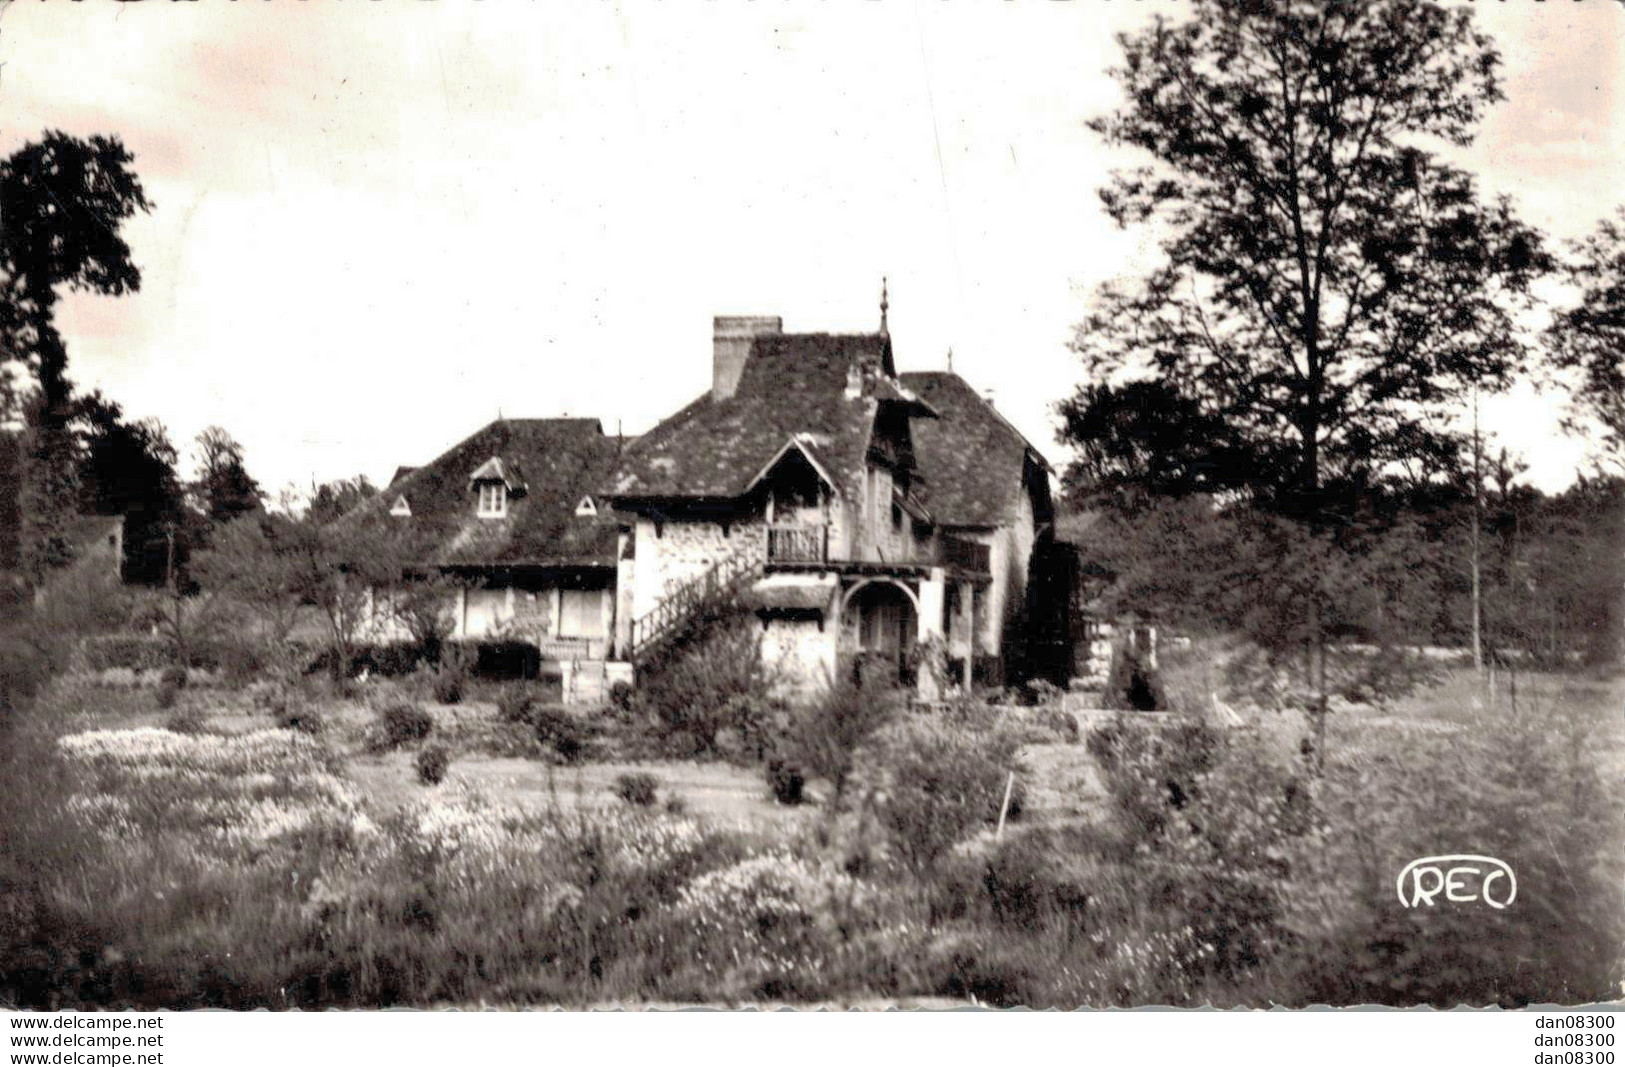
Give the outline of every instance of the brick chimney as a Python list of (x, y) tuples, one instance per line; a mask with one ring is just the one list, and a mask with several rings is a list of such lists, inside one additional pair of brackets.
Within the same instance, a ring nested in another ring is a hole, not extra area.
[(711, 392), (713, 400), (724, 400), (734, 395), (755, 336), (782, 334), (782, 318), (778, 316), (715, 316), (713, 320), (713, 384)]

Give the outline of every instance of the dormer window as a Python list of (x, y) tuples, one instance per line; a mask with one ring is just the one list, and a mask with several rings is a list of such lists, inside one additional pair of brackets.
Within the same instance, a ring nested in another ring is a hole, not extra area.
[(484, 518), (500, 518), (506, 516), (507, 494), (507, 487), (502, 481), (487, 481), (478, 483), (478, 516)]
[(391, 516), (398, 517), (411, 517), (411, 509), (404, 495), (398, 495), (389, 512)]
[(597, 515), (597, 508), (593, 499), (589, 496), (584, 496), (578, 503), (575, 510), (576, 517), (593, 517)]
[(525, 483), (516, 470), (507, 467), (499, 457), (491, 457), (470, 475), (469, 486), (477, 495), (477, 515), (482, 518), (501, 518), (506, 516), (509, 496), (524, 495)]

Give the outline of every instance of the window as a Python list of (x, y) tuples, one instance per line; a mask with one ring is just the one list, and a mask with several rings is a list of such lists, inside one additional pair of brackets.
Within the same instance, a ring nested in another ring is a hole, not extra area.
[(397, 517), (411, 517), (411, 512), (410, 507), (404, 495), (400, 495), (396, 499), (390, 510), (390, 515)]
[(478, 516), (483, 517), (503, 517), (506, 513), (507, 486), (501, 482), (483, 482), (478, 484)]
[(566, 590), (561, 591), (559, 633), (560, 637), (599, 638), (604, 637), (602, 610), (603, 593), (599, 590)]

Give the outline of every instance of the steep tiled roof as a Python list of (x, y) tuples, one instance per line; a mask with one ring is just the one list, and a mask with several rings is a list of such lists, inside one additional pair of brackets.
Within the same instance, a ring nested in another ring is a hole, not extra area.
[(973, 387), (952, 372), (930, 371), (900, 374), (901, 383), (937, 410), (941, 418), (913, 421), (912, 434), (916, 458), (924, 483), (919, 494), (937, 521), (953, 526), (993, 526), (1015, 519), (1029, 453), (1037, 465), (1048, 470), (1047, 461)]
[[(605, 436), (597, 419), (573, 419), (504, 419), (491, 423), (428, 464), (394, 480), (387, 489), (357, 510), (358, 520), (390, 522), (421, 532), (432, 546), (428, 562), (449, 565), (614, 565), (619, 523), (606, 507), (596, 516), (575, 516), (577, 503), (601, 484), (620, 452), (618, 439)], [(498, 459), (510, 482), (523, 485), (523, 493), (510, 496), (504, 518), (481, 518), (476, 513), (476, 500), (469, 477), (492, 459)], [(387, 513), (398, 497), (405, 496), (412, 516), (394, 518)]]
[(718, 401), (707, 393), (655, 427), (630, 446), (611, 486), (613, 496), (624, 499), (733, 498), (742, 495), (759, 472), (796, 435), (808, 435), (820, 463), (827, 467), (843, 492), (852, 493), (859, 484), (878, 401), (873, 397), (846, 399), (848, 369), (856, 360), (890, 366), (887, 338), (878, 335), (775, 334), (756, 337), (734, 396)]

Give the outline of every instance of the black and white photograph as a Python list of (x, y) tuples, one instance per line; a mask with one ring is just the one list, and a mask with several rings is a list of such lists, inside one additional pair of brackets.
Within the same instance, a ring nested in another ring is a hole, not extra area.
[[(1625, 5), (1613, 0), (1013, 0), (587, 0), (550, 3), (0, 1), (0, 1005), (11, 1062), (176, 1064), (140, 1030), (100, 1039), (133, 1059), (45, 1059), (49, 1021), (88, 1013), (637, 1010), (783, 1011), (1618, 1007), (1625, 986)], [(1507, 1054), (1520, 1063), (1612, 1063), (1612, 1016), (1595, 1010), (1554, 1038), (1526, 1017)]]

